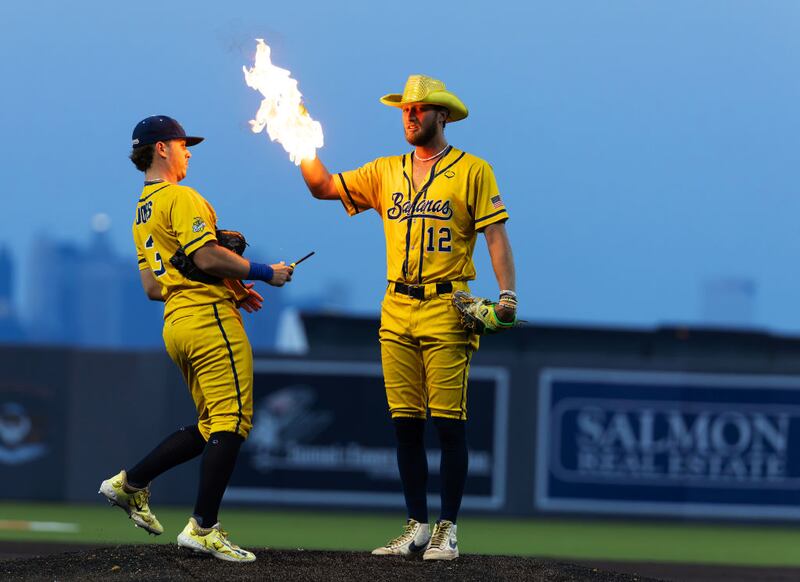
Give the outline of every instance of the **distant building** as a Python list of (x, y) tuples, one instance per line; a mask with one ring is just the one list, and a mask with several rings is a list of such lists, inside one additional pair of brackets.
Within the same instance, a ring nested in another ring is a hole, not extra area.
[(156, 347), (161, 345), (162, 304), (148, 301), (142, 289), (135, 256), (120, 258), (113, 251), (107, 229), (96, 229), (87, 248), (81, 248), (75, 244), (55, 241), (42, 237), (38, 238), (33, 250), (29, 289), (31, 308), (29, 336), (35, 342), (111, 348), (132, 347)]
[(19, 323), (18, 314), (16, 310), (13, 298), (14, 270), (13, 260), (10, 251), (4, 246), (0, 248), (0, 342), (16, 342), (24, 339), (24, 333)]
[(704, 282), (702, 288), (702, 309), (701, 316), (703, 323), (717, 327), (736, 328), (751, 328), (756, 326), (757, 285), (753, 279), (746, 277), (727, 276), (709, 279)]

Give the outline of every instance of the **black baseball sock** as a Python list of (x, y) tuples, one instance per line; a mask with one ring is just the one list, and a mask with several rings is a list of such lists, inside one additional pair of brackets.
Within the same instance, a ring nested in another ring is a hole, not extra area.
[(441, 478), (441, 519), (456, 522), (462, 499), (468, 470), (468, 453), (465, 426), (465, 421), (460, 420), (434, 417), (434, 422), (438, 431), (441, 448), (440, 474)]
[(208, 528), (214, 526), (218, 520), (218, 513), (222, 498), (235, 465), (240, 448), (245, 439), (239, 435), (231, 432), (216, 432), (211, 434), (205, 449), (202, 460), (199, 489), (193, 516), (201, 527)]
[(196, 425), (181, 428), (166, 438), (131, 469), (127, 470), (127, 482), (131, 487), (138, 488), (146, 487), (153, 479), (170, 469), (189, 460), (201, 454), (206, 444)]
[(395, 418), (394, 423), (397, 440), (397, 460), (409, 517), (421, 523), (428, 523), (427, 490), (428, 466), (424, 443), (425, 420), (414, 418)]

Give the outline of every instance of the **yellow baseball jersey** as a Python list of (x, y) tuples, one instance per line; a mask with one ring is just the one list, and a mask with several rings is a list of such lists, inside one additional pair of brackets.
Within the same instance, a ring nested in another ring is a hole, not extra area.
[(241, 285), (236, 282), (223, 281), (215, 285), (189, 280), (170, 264), (169, 259), (181, 246), (188, 256), (209, 241), (216, 241), (215, 231), (217, 219), (214, 209), (200, 194), (191, 188), (165, 182), (146, 184), (138, 201), (135, 220), (132, 228), (140, 270), (150, 269), (161, 285), (165, 301), (165, 318), (178, 309), (216, 303), (225, 300), (235, 301), (238, 295), (231, 287), (235, 287), (240, 291)]
[(385, 231), (388, 280), (410, 284), (473, 280), (476, 275), (472, 257), (477, 234), (489, 225), (507, 220), (509, 215), (501, 198), (491, 166), (480, 158), (450, 147), (431, 169), (428, 179), (417, 192), (412, 181), (414, 159), (411, 154), (379, 158), (355, 170), (340, 173), (333, 178), (342, 202), (348, 214), (354, 215), (370, 208), (375, 209), (382, 217)]

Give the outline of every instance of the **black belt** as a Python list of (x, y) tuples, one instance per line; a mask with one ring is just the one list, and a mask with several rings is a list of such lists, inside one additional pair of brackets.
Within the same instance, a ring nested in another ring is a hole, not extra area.
[[(402, 294), (421, 300), (425, 299), (425, 285), (411, 285), (411, 286), (398, 282), (394, 282), (394, 292)], [(436, 294), (439, 295), (453, 292), (453, 286), (451, 282), (441, 282), (436, 284)]]

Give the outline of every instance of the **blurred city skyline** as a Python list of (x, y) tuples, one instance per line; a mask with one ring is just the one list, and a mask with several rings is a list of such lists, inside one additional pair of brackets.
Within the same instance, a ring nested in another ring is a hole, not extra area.
[[(470, 118), (446, 127), (449, 142), (492, 163), (511, 216), (508, 226), (517, 264), (520, 315), (533, 323), (650, 328), (663, 325), (720, 326), (800, 335), (797, 218), (800, 206), (794, 175), (800, 161), (800, 33), (800, 3), (784, 0), (764, 4), (733, 0), (654, 2), (510, 2), (491, 7), (469, 0), (447, 14), (409, 15), (367, 1), (269, 5), (248, 0), (228, 6), (205, 1), (111, 5), (94, 0), (72, 5), (45, 0), (0, 5), (0, 45), (7, 56), (0, 69), (9, 86), (0, 96), (0, 117), (8, 138), (0, 143), (5, 229), (1, 242), (13, 266), (14, 306), (22, 324), (47, 320), (33, 281), (41, 285), (61, 267), (41, 263), (35, 250), (42, 241), (91, 249), (93, 215), (108, 215), (107, 245), (120, 262), (135, 263), (129, 226), (142, 178), (127, 158), (131, 129), (142, 117), (159, 112), (177, 117), (189, 131), (208, 138), (194, 150), (186, 180), (215, 206), (222, 226), (243, 231), (252, 243), (252, 257), (269, 262), (290, 261), (316, 250), (283, 296), (289, 306), (302, 305), (306, 298), (324, 298), (342, 312), (376, 317), (385, 285), (384, 237), (377, 214), (348, 218), (339, 204), (313, 200), (281, 147), (248, 130), (260, 97), (243, 83), (242, 66), (251, 66), (258, 37), (271, 44), (273, 63), (292, 71), (313, 117), (322, 123), (326, 144), (318, 153), (332, 172), (354, 168), (378, 156), (407, 152), (397, 112), (378, 103), (380, 95), (401, 90), (408, 74), (423, 73), (442, 79), (470, 108)], [(478, 276), (472, 291), (490, 297), (498, 292), (482, 236), (475, 247)], [(122, 299), (132, 311), (147, 299), (132, 292)], [(72, 275), (89, 281), (102, 275), (90, 270)], [(257, 318), (276, 318), (269, 310)]]

